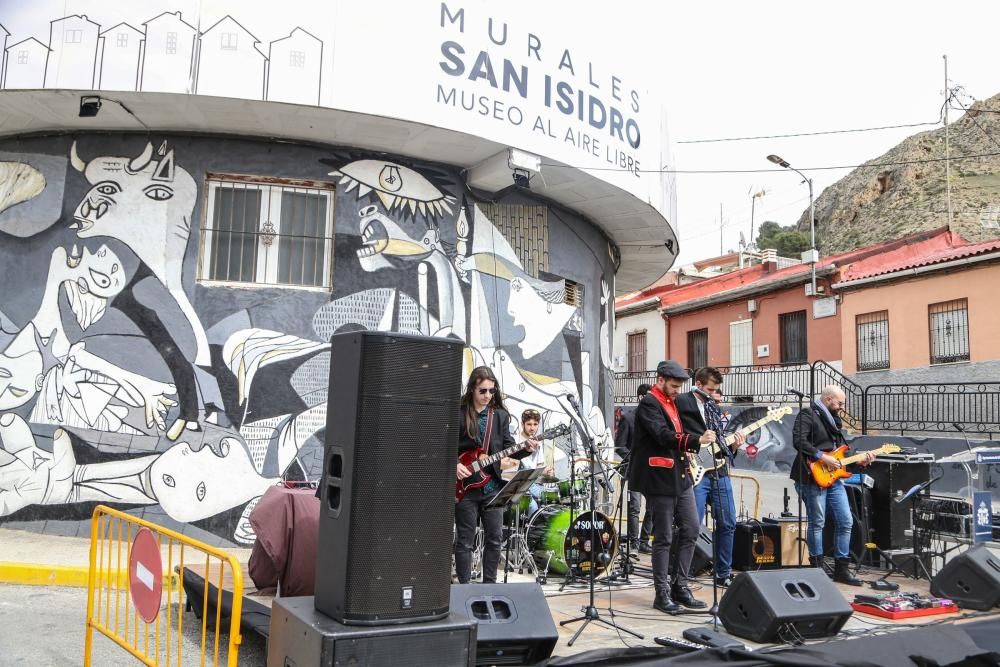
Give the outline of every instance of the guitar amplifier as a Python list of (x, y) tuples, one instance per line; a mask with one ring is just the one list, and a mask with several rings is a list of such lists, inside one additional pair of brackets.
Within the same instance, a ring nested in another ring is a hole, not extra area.
[[(806, 536), (808, 523), (806, 517), (801, 518), (801, 531), (799, 517), (766, 517), (761, 520), (766, 525), (776, 525), (779, 529), (781, 562), (783, 567), (809, 566)], [(796, 554), (796, 545), (799, 549)]]
[(782, 567), (781, 529), (778, 525), (765, 523), (757, 521), (739, 522), (735, 528), (732, 568), (737, 570), (750, 571), (765, 569), (776, 569)]

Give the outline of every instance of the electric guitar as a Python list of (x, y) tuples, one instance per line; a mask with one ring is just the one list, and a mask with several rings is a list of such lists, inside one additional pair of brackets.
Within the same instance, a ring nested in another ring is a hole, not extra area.
[[(483, 487), (492, 479), (492, 475), (484, 471), (490, 466), (503, 458), (508, 457), (527, 447), (527, 440), (525, 442), (508, 448), (491, 455), (481, 447), (463, 452), (459, 457), (458, 462), (464, 465), (472, 471), (472, 475), (464, 479), (457, 480), (455, 496), (460, 501), (469, 490)], [(531, 439), (539, 442), (567, 434), (570, 430), (568, 424), (560, 424), (541, 433)]]
[[(827, 488), (833, 485), (838, 479), (850, 477), (851, 473), (846, 470), (847, 465), (863, 460), (868, 452), (862, 452), (852, 456), (844, 457), (849, 446), (845, 444), (829, 453), (841, 462), (841, 467), (829, 470), (822, 461), (818, 460), (811, 463), (810, 468), (814, 481), (822, 488)], [(880, 447), (871, 451), (877, 454), (884, 453), (896, 453), (900, 451), (900, 446), (893, 444), (885, 444)]]
[[(697, 454), (687, 454), (689, 472), (695, 485), (700, 483), (706, 472), (719, 469), (726, 464), (726, 458), (718, 443), (718, 442), (703, 445)], [(725, 438), (724, 443), (728, 450), (736, 441), (736, 433), (741, 433), (745, 436), (759, 429), (769, 422), (778, 421), (793, 412), (791, 407), (786, 406), (779, 408), (770, 409), (766, 416), (738, 430)]]

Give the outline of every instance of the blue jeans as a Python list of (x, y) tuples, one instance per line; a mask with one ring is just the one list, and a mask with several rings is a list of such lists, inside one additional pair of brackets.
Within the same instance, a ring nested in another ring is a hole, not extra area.
[(707, 504), (711, 504), (716, 522), (716, 527), (713, 536), (714, 549), (717, 560), (714, 567), (716, 577), (723, 578), (731, 574), (733, 546), (736, 521), (736, 511), (731, 481), (728, 475), (720, 476), (715, 489), (716, 493), (712, 493), (713, 481), (708, 473), (694, 489), (694, 491), (700, 524), (704, 520)]
[(824, 555), (823, 534), (827, 512), (829, 512), (834, 523), (834, 558), (849, 558), (853, 520), (846, 491), (842, 480), (838, 480), (831, 487), (824, 489), (812, 483), (795, 483), (796, 490), (802, 499), (808, 519), (807, 538), (808, 551), (811, 557), (820, 557)]
[(530, 499), (526, 519), (532, 516), (539, 508), (539, 500), (543, 487), (541, 483), (535, 483), (530, 486), (528, 490), (529, 497)]

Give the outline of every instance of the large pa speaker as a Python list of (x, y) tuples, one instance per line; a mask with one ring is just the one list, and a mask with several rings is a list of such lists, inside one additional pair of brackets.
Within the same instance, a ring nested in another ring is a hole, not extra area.
[(767, 571), (745, 572), (738, 575), (722, 597), (719, 608), (719, 617), (728, 632), (758, 643), (768, 643), (779, 639), (802, 638), (809, 639), (836, 635), (853, 613), (851, 606), (825, 573), (820, 568), (795, 568)]
[(348, 626), (337, 622), (317, 610), (313, 597), (275, 597), (271, 610), (267, 654), (267, 667), (328, 667), (355, 665), (369, 667), (395, 667), (399, 665), (428, 665), (456, 667), (472, 667), (475, 663), (476, 624), (461, 614), (449, 614), (443, 619), (418, 623), (372, 626)]
[(930, 589), (933, 595), (953, 600), (961, 607), (984, 611), (988, 610), (1000, 604), (1000, 560), (983, 544), (977, 544), (949, 561), (932, 580)]
[(930, 479), (930, 463), (926, 461), (897, 461), (877, 459), (864, 471), (876, 481), (872, 490), (873, 506), (879, 509), (874, 515), (871, 527), (874, 528), (874, 542), (884, 550), (912, 547), (912, 537), (904, 533), (912, 527), (911, 506), (909, 502), (897, 503), (892, 501), (903, 495), (912, 487)]
[(558, 639), (558, 632), (550, 612), (541, 587), (534, 583), (455, 584), (451, 586), (450, 609), (453, 615), (465, 617), (477, 622), (476, 665), (521, 665), (536, 664), (550, 657)]
[(352, 332), (331, 337), (331, 369), (321, 501), (315, 596), (316, 608), (344, 624), (406, 623), (441, 618), (448, 614), (454, 511), (454, 488), (463, 346), (455, 340), (373, 332)]

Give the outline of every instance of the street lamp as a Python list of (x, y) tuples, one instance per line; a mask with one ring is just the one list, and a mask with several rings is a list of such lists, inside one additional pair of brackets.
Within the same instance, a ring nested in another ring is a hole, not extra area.
[(750, 235), (747, 248), (754, 245), (754, 236), (753, 238), (754, 230), (755, 204), (757, 198), (763, 197), (767, 192), (763, 189), (757, 192), (756, 192), (751, 195), (752, 202), (751, 217)]
[(809, 252), (809, 258), (812, 266), (811, 287), (811, 295), (815, 297), (817, 295), (816, 286), (816, 264), (818, 257), (815, 238), (815, 217), (813, 191), (813, 180), (798, 170), (791, 166), (789, 162), (777, 155), (771, 154), (767, 156), (767, 160), (784, 168), (792, 170), (801, 176), (808, 185), (810, 205), (810, 216), (811, 248)]

